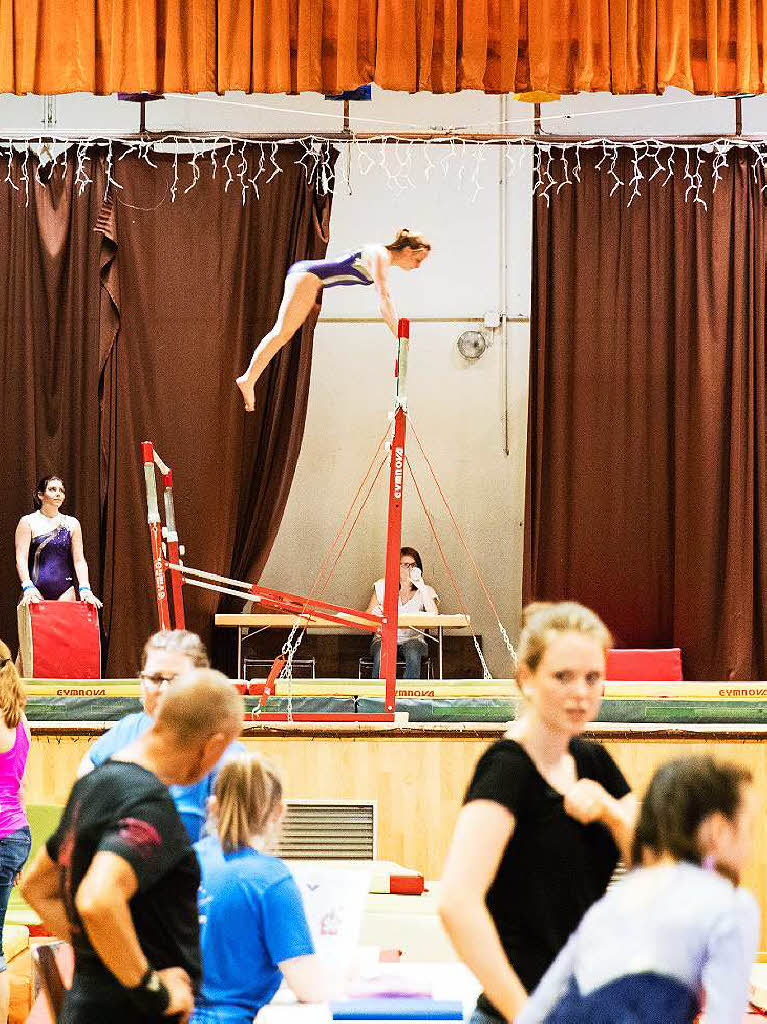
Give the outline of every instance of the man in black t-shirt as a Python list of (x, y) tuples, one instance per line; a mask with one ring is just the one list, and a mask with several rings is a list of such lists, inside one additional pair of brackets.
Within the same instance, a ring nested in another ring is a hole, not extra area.
[(243, 700), (223, 674), (200, 668), (183, 676), (167, 693), (152, 728), (120, 753), (75, 783), (58, 828), (33, 863), (22, 883), (23, 894), (55, 934), (73, 943), (76, 970), (60, 1019), (65, 1024), (130, 1024), (189, 1019), (201, 972), (198, 935), (197, 897), (199, 871), (195, 854), (167, 786), (194, 784), (209, 771), (242, 729)]

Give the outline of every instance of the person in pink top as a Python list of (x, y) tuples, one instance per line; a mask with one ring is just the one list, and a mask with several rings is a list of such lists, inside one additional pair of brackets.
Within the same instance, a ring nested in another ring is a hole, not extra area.
[(2, 947), (2, 932), (10, 894), (16, 879), (30, 854), (31, 835), (21, 799), (21, 789), (30, 743), (29, 727), (24, 714), (26, 699), (22, 684), (7, 645), (0, 640), (0, 1024), (7, 1024), (10, 995), (10, 983), (7, 973), (7, 966)]

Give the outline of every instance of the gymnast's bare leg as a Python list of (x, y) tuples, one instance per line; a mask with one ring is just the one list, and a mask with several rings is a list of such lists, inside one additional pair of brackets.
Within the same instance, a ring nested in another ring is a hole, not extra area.
[(310, 272), (295, 272), (287, 275), (281, 304), (274, 326), (263, 338), (254, 351), (246, 371), (235, 380), (243, 395), (246, 411), (253, 411), (255, 384), (271, 360), (305, 322), (316, 303), (321, 285), (320, 277)]

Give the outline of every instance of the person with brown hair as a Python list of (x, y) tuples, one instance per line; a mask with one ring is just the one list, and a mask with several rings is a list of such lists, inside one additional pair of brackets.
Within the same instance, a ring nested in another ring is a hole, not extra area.
[(525, 707), (503, 739), (493, 744), (478, 761), (457, 822), (442, 878), (439, 912), (454, 946), (484, 987), (472, 1019), (475, 1024), (513, 1020), (588, 908), (603, 895), (622, 851), (628, 860), (636, 803), (622, 774), (602, 745), (580, 738), (587, 724), (596, 718), (602, 697), (606, 652), (612, 645), (611, 633), (595, 613), (577, 603), (535, 604), (525, 609), (518, 649), (518, 681)]
[(31, 836), (21, 797), (21, 789), (30, 743), (29, 727), (24, 714), (26, 696), (8, 646), (0, 640), (0, 1024), (6, 1024), (10, 997), (10, 985), (2, 944), (2, 931), (10, 895), (17, 876), (29, 856)]
[(287, 272), (282, 300), (275, 324), (256, 346), (246, 371), (235, 380), (244, 398), (246, 411), (253, 411), (255, 384), (271, 360), (302, 326), (312, 312), (319, 311), (323, 290), (337, 286), (374, 285), (378, 294), (380, 314), (396, 338), (398, 333), (398, 319), (388, 286), (388, 271), (392, 266), (407, 271), (416, 270), (430, 253), (431, 245), (423, 236), (406, 228), (401, 228), (391, 242), (384, 244), (367, 244), (340, 257), (300, 261), (292, 265)]
[(516, 1024), (595, 1024), (629, 1020), (635, 1024), (692, 1024), (704, 1003), (706, 1024), (730, 1024), (741, 1021), (746, 1010), (749, 978), (757, 947), (758, 909), (752, 895), (738, 885), (750, 854), (756, 806), (750, 773), (735, 764), (717, 763), (712, 757), (692, 756), (670, 761), (655, 772), (642, 802), (632, 848), (632, 872), (591, 907), (518, 1016)]
[(273, 767), (257, 754), (244, 753), (229, 759), (220, 771), (216, 787), (215, 815), (216, 831), (196, 844), (202, 878), (199, 899), (203, 977), (192, 1024), (251, 1024), (259, 1009), (271, 1000), (283, 978), (300, 1001), (318, 1002), (327, 998), (327, 984), (312, 941), (300, 893), (288, 868), (281, 860), (264, 852), (271, 834), (278, 828), (284, 809), (280, 779)]
[(170, 784), (191, 785), (207, 774), (241, 730), (245, 701), (225, 676), (209, 669), (196, 669), (186, 674), (164, 695), (150, 730), (74, 784), (57, 831), (49, 839), (22, 880), (22, 892), (53, 934), (72, 942), (75, 956), (74, 976), (59, 1020), (64, 1024), (155, 1024), (174, 1015), (176, 1020), (187, 1021), (201, 974), (197, 898), (200, 875), (192, 845), (167, 788)]
[(84, 601), (100, 608), (101, 604), (91, 590), (87, 563), (84, 555), (82, 532), (78, 519), (60, 512), (66, 496), (63, 480), (56, 474), (51, 474), (39, 480), (33, 497), (34, 511), (22, 517), (17, 526), (15, 538), (16, 566), (22, 590), (21, 604), (35, 603), (45, 600)]
[[(161, 697), (176, 680), (192, 669), (209, 667), (208, 653), (200, 637), (191, 631), (177, 629), (160, 631), (150, 636), (143, 649), (140, 675), (143, 711), (131, 713), (119, 720), (93, 744), (81, 760), (77, 776), (85, 774), (106, 761), (149, 729), (156, 716)], [(213, 794), (218, 767), (217, 765), (198, 782), (190, 786), (172, 785), (170, 791), (193, 843), (199, 838), (206, 818), (208, 801)], [(239, 743), (233, 743), (231, 751), (243, 750)]]
[[(437, 615), (439, 598), (433, 587), (427, 584), (423, 576), (423, 563), (419, 552), (414, 548), (405, 546), (400, 549), (400, 573), (398, 599), (399, 613), (406, 614), (424, 612)], [(397, 630), (397, 655), (405, 660), (404, 679), (420, 679), (422, 660), (429, 656), (426, 642), (418, 631), (409, 627), (404, 627)], [(367, 611), (374, 614), (383, 615), (385, 580), (381, 578), (375, 582)], [(374, 636), (371, 643), (371, 677), (378, 680), (380, 671), (381, 637)]]

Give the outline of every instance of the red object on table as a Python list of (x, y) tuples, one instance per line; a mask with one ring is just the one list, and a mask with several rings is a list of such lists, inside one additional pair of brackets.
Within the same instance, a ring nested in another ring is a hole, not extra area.
[(402, 895), (421, 895), (424, 891), (425, 886), (423, 876), (419, 874), (398, 875), (392, 874), (389, 879), (390, 883), (390, 893)]
[(32, 678), (73, 679), (101, 679), (101, 653), (98, 611), (95, 606), (85, 602), (45, 601), (29, 605), (30, 618)]
[(607, 652), (606, 679), (610, 681), (679, 681), (683, 680), (681, 651), (678, 647), (669, 649), (612, 649)]

